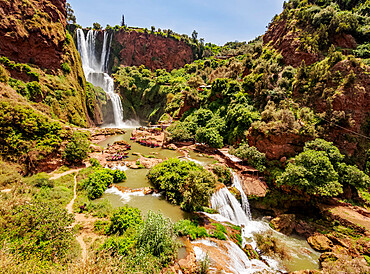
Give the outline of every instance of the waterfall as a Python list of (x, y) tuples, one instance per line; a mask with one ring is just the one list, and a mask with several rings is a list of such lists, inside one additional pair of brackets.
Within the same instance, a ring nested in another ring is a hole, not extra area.
[(114, 81), (107, 73), (107, 68), (110, 52), (110, 48), (112, 39), (107, 32), (104, 32), (103, 48), (99, 60), (97, 57), (95, 45), (96, 45), (96, 40), (97, 32), (93, 30), (88, 31), (86, 38), (82, 29), (77, 29), (77, 38), (78, 50), (81, 56), (82, 64), (86, 79), (88, 81), (94, 85), (102, 88), (110, 98), (112, 103), (114, 119), (114, 127), (125, 127), (123, 120), (123, 110), (120, 96), (114, 92)]
[(229, 191), (226, 187), (224, 187), (216, 192), (211, 198), (211, 205), (212, 209), (217, 210), (219, 213), (221, 215), (227, 219), (238, 225), (243, 225), (247, 224), (250, 220), (249, 218), (238, 201)]
[(248, 199), (242, 187), (240, 177), (234, 172), (232, 172), (233, 178), (233, 186), (240, 192), (241, 196), (242, 203), (242, 207), (247, 216), (249, 220), (252, 220), (252, 217), (249, 204)]

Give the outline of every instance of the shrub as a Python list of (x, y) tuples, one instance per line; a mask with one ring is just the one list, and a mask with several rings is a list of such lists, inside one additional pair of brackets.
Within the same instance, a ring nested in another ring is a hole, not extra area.
[(114, 211), (110, 219), (111, 220), (111, 224), (109, 230), (109, 234), (113, 234), (122, 235), (130, 228), (136, 229), (142, 222), (141, 212), (139, 209), (130, 207), (128, 206), (123, 206)]
[(335, 196), (343, 192), (341, 184), (338, 181), (338, 175), (326, 154), (322, 151), (307, 150), (299, 154), (295, 159), (295, 163), (289, 163), (284, 173), (281, 174), (277, 179), (277, 184), (281, 186), (285, 184), (294, 187), (298, 188), (309, 194), (323, 196)]
[(9, 79), (9, 74), (5, 68), (1, 65), (0, 66), (0, 82), (7, 83), (8, 83)]
[(221, 164), (217, 164), (212, 167), (213, 174), (214, 173), (218, 177), (218, 181), (228, 186), (232, 184), (232, 175), (229, 168)]
[(20, 182), (22, 178), (20, 174), (18, 172), (16, 168), (2, 161), (0, 161), (0, 186), (6, 186), (18, 183)]
[(11, 213), (6, 217), (7, 221), (4, 226), (0, 229), (0, 239), (6, 240), (10, 245), (11, 250), (17, 253), (25, 259), (34, 259), (44, 261), (63, 262), (70, 250), (74, 240), (73, 234), (69, 228), (72, 225), (73, 219), (72, 215), (68, 214), (66, 210), (54, 204), (35, 202), (15, 207)]
[(208, 233), (204, 227), (199, 227), (199, 225), (190, 220), (181, 220), (176, 223), (175, 222), (174, 230), (177, 235), (182, 236), (187, 236), (192, 240), (196, 240), (194, 239), (208, 237)]
[(61, 66), (62, 71), (67, 74), (69, 74), (71, 71), (71, 69), (69, 65), (67, 64), (69, 63), (63, 63)]
[(195, 136), (195, 140), (200, 143), (205, 143), (214, 148), (222, 148), (223, 146), (223, 138), (217, 130), (218, 129), (212, 128), (204, 128), (202, 127), (198, 129)]
[(266, 168), (266, 159), (265, 154), (258, 151), (256, 147), (250, 147), (247, 143), (243, 143), (236, 149), (230, 149), (230, 153), (242, 159), (247, 161), (248, 164), (254, 167), (260, 171), (264, 171)]
[(41, 99), (43, 96), (43, 94), (41, 90), (41, 86), (38, 82), (34, 81), (26, 84), (26, 88), (29, 95), (29, 99), (33, 101), (35, 101)]
[(178, 245), (176, 241), (176, 236), (173, 229), (173, 225), (170, 219), (166, 218), (160, 213), (155, 213), (150, 210), (147, 216), (139, 231), (137, 239), (137, 243), (136, 248), (146, 253), (157, 257), (162, 265), (167, 266), (176, 256), (176, 252)]
[(89, 142), (87, 134), (84, 132), (79, 131), (75, 131), (72, 136), (71, 140), (69, 142), (66, 146), (64, 151), (63, 156), (68, 162), (73, 163), (80, 163), (85, 159), (86, 159), (90, 150), (89, 148), (90, 146), (90, 142)]

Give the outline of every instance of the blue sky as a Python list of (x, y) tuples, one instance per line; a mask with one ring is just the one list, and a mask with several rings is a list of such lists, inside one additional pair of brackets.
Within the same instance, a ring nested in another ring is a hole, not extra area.
[(282, 10), (283, 0), (228, 0), (132, 0), (66, 0), (71, 4), (77, 18), (77, 23), (85, 27), (92, 26), (93, 22), (98, 22), (104, 27), (108, 24), (112, 26), (116, 25), (120, 25), (122, 14), (124, 14), (127, 26), (143, 27), (147, 27), (148, 29), (152, 26), (163, 29), (171, 29), (178, 33), (191, 35), (194, 29), (199, 33), (197, 38), (204, 38), (206, 42), (211, 42), (220, 45), (222, 45), (229, 41), (248, 41), (264, 33), (268, 24), (275, 14), (279, 14)]

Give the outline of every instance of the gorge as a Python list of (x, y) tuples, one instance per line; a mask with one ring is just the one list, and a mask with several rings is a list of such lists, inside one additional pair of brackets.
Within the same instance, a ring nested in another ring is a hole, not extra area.
[(222, 46), (203, 42), (195, 30), (191, 36), (164, 29), (131, 27), (124, 24), (102, 28), (98, 23), (84, 29), (73, 21), (73, 10), (65, 0), (0, 0), (0, 270), (6, 273), (239, 273), (368, 273), (370, 269), (370, 176), (370, 90), (369, 1), (310, 1), (292, 0), (284, 2), (283, 11), (272, 19), (265, 34), (249, 42), (229, 42)]

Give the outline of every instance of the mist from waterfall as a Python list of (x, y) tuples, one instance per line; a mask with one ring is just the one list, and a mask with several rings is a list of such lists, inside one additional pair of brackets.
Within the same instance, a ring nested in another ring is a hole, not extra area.
[(120, 96), (114, 92), (114, 80), (107, 74), (107, 66), (110, 54), (110, 50), (112, 38), (107, 32), (104, 32), (104, 37), (102, 51), (99, 59), (96, 50), (96, 42), (97, 32), (93, 30), (89, 30), (85, 39), (85, 35), (82, 29), (77, 29), (77, 40), (78, 50), (81, 56), (82, 64), (85, 75), (87, 81), (91, 83), (95, 86), (101, 87), (111, 99), (113, 111), (114, 121), (113, 127), (123, 128), (133, 126), (132, 122), (128, 123), (123, 122), (123, 110)]

